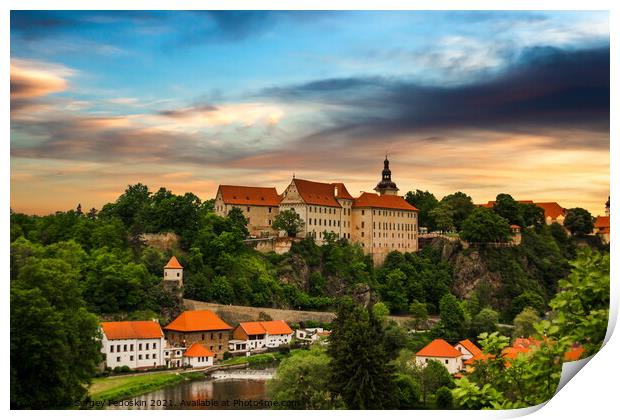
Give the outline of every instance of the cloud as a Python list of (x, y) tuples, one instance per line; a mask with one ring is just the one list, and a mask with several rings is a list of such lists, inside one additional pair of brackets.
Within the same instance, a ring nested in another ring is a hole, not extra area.
[[(564, 50), (548, 47), (528, 48), (514, 64), (496, 77), (456, 86), (423, 85), (413, 81), (375, 77), (326, 79), (293, 86), (275, 87), (264, 90), (258, 95), (286, 102), (307, 102), (341, 107), (339, 113), (331, 109), (331, 124), (305, 138), (304, 141), (322, 141), (328, 143), (336, 138), (349, 138), (352, 143), (358, 144), (366, 139), (383, 138), (422, 132), (429, 134), (454, 130), (486, 128), (519, 132), (542, 131), (561, 128), (585, 128), (601, 132), (609, 131), (610, 69), (609, 48), (578, 50)], [(577, 139), (572, 146), (608, 148), (608, 142), (587, 145)], [(560, 139), (556, 147), (569, 146)]]
[(63, 66), (50, 64), (39, 61), (19, 59), (11, 59), (10, 72), (11, 74), (10, 81), (11, 113), (12, 119), (16, 113), (44, 104), (45, 102), (42, 98), (51, 94), (65, 91), (68, 87), (68, 78), (74, 74), (74, 71)]

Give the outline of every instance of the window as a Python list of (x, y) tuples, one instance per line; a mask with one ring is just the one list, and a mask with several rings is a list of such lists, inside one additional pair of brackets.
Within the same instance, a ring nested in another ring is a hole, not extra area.
[(448, 364), (449, 362), (449, 360), (447, 359), (445, 359), (445, 364)]
[(273, 208), (269, 207), (268, 212), (271, 213), (272, 213), (272, 209)]
[(153, 359), (156, 359), (156, 355), (155, 352), (152, 356)]
[(157, 348), (157, 344), (155, 343), (153, 343), (153, 349), (156, 349)]
[(222, 345), (219, 345), (218, 350), (222, 350)]
[(121, 346), (119, 345), (117, 345), (117, 350), (116, 348), (117, 352), (119, 352), (121, 351)]
[(361, 224), (362, 229), (366, 228), (365, 227), (365, 223), (363, 220)]
[(114, 352), (114, 346), (113, 344), (110, 348), (110, 351), (111, 353)]
[(212, 332), (210, 335), (210, 339), (213, 340), (214, 338), (214, 336)]
[(221, 341), (222, 337), (222, 333), (219, 333), (219, 338)]
[(145, 349), (148, 350), (149, 350), (149, 343), (146, 343), (145, 345)]
[(179, 276), (180, 278), (180, 273), (179, 272), (176, 273), (178, 278)]
[(130, 347), (130, 351), (134, 351), (134, 344), (131, 344)]
[(247, 210), (247, 212), (250, 212), (250, 208), (248, 205)]
[(365, 211), (363, 209), (361, 212), (362, 216), (365, 215)]
[(118, 356), (116, 359), (117, 362), (120, 362), (121, 360), (120, 356), (119, 358)]
[(130, 357), (130, 361), (134, 361), (134, 357), (132, 354)]
[(142, 355), (138, 355), (138, 359), (141, 360), (143, 359), (143, 356)]
[(127, 350), (127, 345), (125, 345), (127, 344), (123, 345), (123, 351), (126, 352)]
[(200, 336), (203, 338), (201, 338), (203, 342), (205, 340), (205, 336), (204, 333)]

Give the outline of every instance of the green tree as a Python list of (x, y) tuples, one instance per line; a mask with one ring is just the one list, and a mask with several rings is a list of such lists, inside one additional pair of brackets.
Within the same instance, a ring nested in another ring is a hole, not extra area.
[(98, 319), (86, 310), (80, 295), (79, 280), (79, 271), (61, 259), (29, 257), (23, 264), (17, 277), (11, 279), (11, 326), (10, 343), (11, 407), (18, 409), (42, 409), (67, 408), (84, 400), (87, 396), (88, 385), (101, 359)]
[(277, 401), (299, 401), (302, 405), (293, 408), (306, 409), (327, 409), (342, 408), (343, 404), (341, 400), (333, 395), (329, 388), (330, 384), (330, 360), (322, 346), (313, 346), (310, 350), (292, 354), (289, 358), (284, 359), (279, 365), (274, 376), (267, 384), (269, 397)]
[(440, 203), (446, 205), (452, 212), (452, 216), (454, 224), (457, 230), (461, 230), (461, 228), (463, 223), (475, 208), (471, 197), (462, 192), (457, 192), (444, 197), (443, 197)]
[(530, 307), (525, 307), (515, 318), (513, 322), (514, 326), (513, 334), (513, 338), (524, 337), (528, 337), (532, 336), (535, 332), (534, 325), (540, 321), (540, 317), (538, 316), (538, 312), (534, 309)]
[(457, 298), (448, 292), (440, 301), (440, 321), (437, 326), (446, 340), (458, 340), (463, 337), (466, 327), (466, 320), (464, 312)]
[(227, 215), (228, 219), (232, 222), (232, 225), (240, 231), (245, 238), (249, 233), (247, 229), (248, 221), (246, 217), (245, 217), (241, 208), (235, 206), (229, 211)]
[(412, 318), (412, 326), (414, 330), (418, 330), (426, 327), (428, 319), (428, 313), (427, 309), (426, 304), (418, 301), (414, 299), (409, 306), (410, 317)]
[(452, 377), (445, 366), (437, 360), (429, 360), (421, 371), (421, 385), (424, 404), (426, 405), (428, 395), (435, 394), (440, 388), (445, 387), (452, 388), (454, 385)]
[(392, 312), (404, 312), (407, 308), (407, 298), (405, 286), (406, 276), (400, 269), (395, 269), (388, 273), (385, 280), (385, 284), (381, 286), (381, 292), (384, 302), (386, 302)]
[(276, 217), (272, 225), (273, 229), (285, 231), (289, 237), (296, 237), (299, 232), (303, 229), (304, 223), (300, 216), (293, 210), (283, 210)]
[(333, 323), (328, 349), (328, 353), (332, 359), (330, 366), (331, 371), (330, 382), (333, 394), (341, 397), (348, 409), (381, 409), (394, 407), (395, 387), (393, 379), (393, 367), (386, 362), (386, 353), (383, 346), (384, 338), (381, 321), (376, 318), (371, 310), (362, 307), (356, 304), (349, 298), (345, 298), (339, 303), (336, 317)]
[(480, 334), (485, 332), (491, 333), (497, 330), (497, 325), (499, 321), (499, 314), (494, 310), (488, 307), (484, 308), (477, 314), (472, 318), (470, 328), (470, 336), (476, 337)]
[(544, 211), (542, 208), (532, 203), (526, 204), (520, 204), (520, 212), (522, 216), (523, 222), (522, 227), (531, 227), (540, 228), (546, 224), (545, 220)]
[(524, 226), (524, 221), (523, 217), (522, 210), (519, 203), (513, 199), (512, 195), (506, 194), (498, 194), (495, 202), (493, 206), (493, 211), (505, 219), (511, 224), (518, 225), (522, 227)]
[(472, 243), (505, 242), (509, 240), (510, 236), (510, 226), (506, 219), (496, 214), (492, 211), (483, 207), (479, 207), (472, 211), (466, 220), (462, 223), (462, 227), (460, 235), (462, 239)]
[(444, 232), (449, 232), (455, 230), (455, 224), (454, 219), (455, 211), (446, 203), (441, 203), (429, 211), (429, 217), (433, 222), (433, 226), (437, 229)]
[(438, 409), (451, 409), (453, 405), (453, 399), (451, 390), (447, 386), (443, 386), (437, 390), (436, 395), (436, 405)]
[(397, 389), (397, 393), (396, 397), (397, 401), (397, 406), (393, 408), (408, 410), (421, 408), (420, 399), (421, 401), (421, 388), (419, 383), (409, 375), (400, 373), (396, 375), (395, 384)]
[(594, 219), (590, 213), (586, 210), (582, 208), (572, 208), (567, 211), (566, 214), (563, 225), (575, 236), (582, 236), (591, 234), (593, 230), (594, 226)]
[(410, 191), (405, 194), (405, 200), (410, 204), (419, 210), (418, 216), (419, 226), (422, 227), (427, 227), (430, 231), (434, 231), (436, 228), (435, 221), (430, 212), (438, 206), (439, 202), (435, 196), (428, 191), (423, 191), (418, 189), (414, 192)]

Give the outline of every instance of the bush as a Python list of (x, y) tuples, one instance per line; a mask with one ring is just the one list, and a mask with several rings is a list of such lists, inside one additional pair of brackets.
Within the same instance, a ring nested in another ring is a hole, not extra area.
[(436, 405), (438, 409), (451, 409), (453, 406), (453, 400), (452, 393), (450, 389), (444, 386), (443, 386), (437, 390), (436, 395)]

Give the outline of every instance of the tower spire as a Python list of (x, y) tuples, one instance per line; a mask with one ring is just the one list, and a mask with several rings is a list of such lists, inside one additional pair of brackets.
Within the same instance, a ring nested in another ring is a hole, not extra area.
[(381, 195), (396, 195), (398, 191), (396, 184), (392, 181), (391, 176), (391, 171), (389, 165), (388, 155), (386, 153), (384, 163), (384, 168), (382, 172), (382, 176), (381, 181), (377, 185), (374, 190), (378, 192)]

